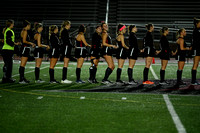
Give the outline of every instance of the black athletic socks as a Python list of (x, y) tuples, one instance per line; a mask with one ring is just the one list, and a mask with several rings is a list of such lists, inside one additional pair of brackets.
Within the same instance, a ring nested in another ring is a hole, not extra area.
[(104, 80), (108, 80), (108, 78), (112, 72), (113, 70), (112, 69), (108, 67), (106, 70), (104, 78)]
[(54, 69), (49, 69), (50, 81), (54, 81)]
[(121, 74), (122, 70), (123, 69), (119, 68), (117, 70), (117, 80), (118, 82), (121, 78)]
[(184, 71), (180, 70), (177, 70), (177, 82), (180, 82), (182, 79), (182, 72)]
[(80, 80), (81, 68), (76, 68), (76, 74), (77, 80)]
[(165, 70), (160, 70), (160, 80), (162, 83), (165, 79)]
[(63, 67), (62, 76), (62, 80), (68, 79), (67, 78), (67, 67)]
[(196, 72), (196, 70), (192, 70), (191, 72), (192, 76), (192, 83), (195, 83), (196, 79), (197, 70)]
[(35, 68), (35, 80), (39, 80), (40, 68), (36, 67)]
[(128, 68), (127, 73), (128, 73), (129, 83), (133, 78), (132, 76), (133, 70), (132, 68)]
[(148, 76), (149, 68), (146, 68), (145, 66), (143, 73), (143, 80), (144, 82), (148, 80)]
[(93, 80), (94, 74), (94, 67), (92, 66), (90, 66), (89, 71), (90, 75), (89, 80)]
[(21, 82), (24, 78), (24, 75), (25, 67), (20, 66), (19, 71), (20, 76), (20, 80)]

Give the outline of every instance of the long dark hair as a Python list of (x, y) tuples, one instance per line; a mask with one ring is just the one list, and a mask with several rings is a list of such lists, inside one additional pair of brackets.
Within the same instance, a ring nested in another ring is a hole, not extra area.
[(132, 25), (128, 26), (128, 33), (130, 34), (132, 30), (132, 29), (136, 27), (136, 25)]
[(31, 25), (31, 24), (28, 20), (24, 20), (23, 23), (23, 25), (24, 29), (27, 25)]
[(200, 22), (200, 19), (199, 19), (195, 17), (193, 21), (193, 23), (196, 29), (198, 23)]
[(162, 27), (160, 30), (160, 34), (163, 35), (165, 31), (166, 31), (170, 28), (166, 27)]
[(3, 35), (4, 33), (8, 27), (12, 26), (10, 25), (14, 23), (14, 20), (10, 19), (6, 20), (6, 26), (3, 30)]
[(84, 25), (80, 25), (78, 33), (83, 32), (84, 33), (86, 28), (85, 27)]
[(151, 23), (149, 23), (145, 25), (146, 29), (149, 30), (150, 30), (150, 28), (154, 25)]

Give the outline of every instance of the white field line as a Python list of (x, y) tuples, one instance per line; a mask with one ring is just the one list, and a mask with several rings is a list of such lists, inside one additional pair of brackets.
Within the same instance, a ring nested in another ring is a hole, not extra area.
[(150, 69), (155, 79), (158, 80), (159, 79), (152, 67), (151, 65), (150, 68)]
[(167, 94), (164, 94), (163, 97), (166, 104), (169, 112), (172, 118), (177, 130), (178, 130), (178, 133), (186, 133), (186, 130), (183, 125), (176, 112), (175, 111), (173, 106)]
[[(25, 72), (25, 74), (30, 73), (35, 71), (36, 70), (33, 70)], [(40, 70), (44, 69), (49, 67), (50, 66), (47, 66), (40, 68)], [(14, 77), (19, 76), (19, 74), (16, 74), (11, 77)]]

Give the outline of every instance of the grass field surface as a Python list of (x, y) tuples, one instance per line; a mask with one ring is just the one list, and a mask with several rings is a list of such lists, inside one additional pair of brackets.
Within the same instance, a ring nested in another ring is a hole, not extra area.
[[(136, 133), (140, 132), (151, 133), (174, 133), (178, 132), (183, 133), (199, 133), (200, 129), (200, 112), (200, 95), (173, 95), (169, 93), (162, 94), (138, 93), (121, 93), (79, 92), (66, 92), (61, 90), (91, 89), (98, 87), (105, 87), (101, 83), (97, 84), (90, 84), (86, 82), (85, 84), (77, 84), (74, 82), (71, 84), (49, 84), (49, 76), (48, 72), (49, 64), (48, 62), (42, 64), (40, 74), (40, 78), (46, 81), (46, 83), (40, 84), (34, 83), (34, 62), (27, 63), (25, 77), (32, 82), (29, 84), (18, 84), (19, 78), (18, 71), (19, 63), (14, 63), (13, 68), (13, 78), (16, 78), (17, 82), (13, 84), (0, 84), (0, 132), (3, 133), (80, 133)], [(177, 64), (170, 63), (166, 70), (166, 79), (176, 79)], [(143, 63), (137, 63), (135, 67), (133, 76), (135, 80), (142, 81), (144, 65)], [(149, 80), (156, 80), (155, 74), (159, 79), (160, 65), (159, 63), (153, 65), (151, 71), (149, 71)], [(76, 67), (76, 63), (73, 62), (69, 64), (68, 75), (68, 79), (74, 81), (76, 80), (75, 71)], [(105, 63), (100, 63), (97, 72), (97, 80), (102, 81), (107, 66)], [(90, 63), (84, 63), (81, 73), (81, 79), (87, 81), (89, 74), (89, 69)], [(191, 70), (192, 64), (186, 64), (183, 73), (183, 79), (191, 79)], [(55, 67), (55, 78), (60, 82), (62, 75), (62, 62)], [(128, 81), (127, 69), (128, 67), (127, 62), (122, 71), (122, 80)], [(116, 81), (116, 70), (114, 70), (109, 79), (112, 81)], [(2, 69), (3, 63), (0, 63), (0, 78), (2, 78)], [(200, 76), (198, 72), (197, 76), (198, 80)], [(169, 99), (167, 100), (164, 98), (166, 95)], [(181, 120), (179, 121), (173, 119), (175, 119)]]

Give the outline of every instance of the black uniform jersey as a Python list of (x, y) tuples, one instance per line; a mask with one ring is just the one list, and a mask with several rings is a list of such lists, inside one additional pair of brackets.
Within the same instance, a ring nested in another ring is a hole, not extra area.
[[(23, 43), (23, 37), (21, 37), (22, 42), (22, 46), (26, 47), (30, 47), (30, 45), (25, 43)], [(26, 41), (30, 42), (31, 38), (30, 40), (30, 36), (27, 30), (27, 34)], [(24, 28), (24, 30), (25, 30), (25, 29)]]
[(153, 42), (153, 37), (151, 32), (147, 32), (145, 36), (143, 41), (144, 41), (143, 49), (144, 48), (145, 48), (144, 51), (144, 57), (154, 57), (155, 55), (155, 50)]
[(118, 47), (116, 55), (117, 60), (118, 59), (126, 59), (127, 57), (127, 49), (126, 49), (122, 46), (122, 42), (117, 40), (116, 40)]
[[(39, 34), (41, 36), (40, 43), (42, 44), (43, 43), (43, 39), (42, 38), (41, 33), (37, 32), (34, 34)], [(36, 47), (38, 47), (38, 43), (36, 39), (34, 42), (36, 45)]]
[(67, 46), (72, 46), (71, 40), (70, 39), (68, 30), (64, 28), (62, 32), (61, 31), (61, 36), (62, 44), (64, 47)]
[(101, 47), (101, 36), (96, 32), (95, 32), (92, 37), (92, 46), (91, 44), (92, 47), (90, 48), (95, 49), (100, 49)]
[(144, 38), (144, 47), (143, 45), (144, 49), (146, 47), (154, 48), (153, 41), (153, 37), (151, 32), (147, 32)]
[(135, 33), (133, 32), (131, 32), (129, 36), (129, 44), (128, 57), (129, 59), (133, 59), (137, 60), (138, 56), (140, 51), (139, 51), (137, 38)]
[(160, 41), (160, 47), (161, 51), (160, 56), (161, 59), (169, 60), (170, 58), (171, 48), (170, 50), (168, 39), (167, 40), (166, 36), (162, 35)]
[[(34, 42), (36, 45), (36, 47), (34, 51), (34, 57), (37, 58), (43, 58), (44, 50), (43, 48), (38, 46), (38, 43), (36, 39)], [(43, 42), (42, 35), (41, 38), (40, 42), (42, 45)], [(36, 34), (40, 34), (41, 36), (41, 33), (37, 32), (36, 33)]]
[(131, 32), (129, 36), (129, 48), (133, 48), (138, 49), (138, 43), (136, 35), (134, 32)]
[(102, 40), (101, 36), (96, 32), (95, 32), (92, 37), (92, 43), (91, 47), (92, 45), (90, 52), (90, 56), (96, 57), (96, 59), (99, 59), (100, 57), (101, 46)]
[(50, 40), (50, 44), (51, 48), (61, 49), (60, 48), (60, 41), (58, 37), (54, 32), (52, 35), (51, 33)]
[[(176, 59), (179, 61), (185, 61), (186, 57), (186, 50), (181, 50), (180, 46), (181, 45), (177, 43), (177, 55)], [(184, 40), (184, 47), (186, 47), (186, 43)], [(181, 38), (180, 36), (179, 38)]]
[(194, 51), (194, 55), (196, 56), (200, 56), (200, 28), (195, 28), (193, 31), (193, 39), (192, 48)]
[[(113, 52), (113, 48), (111, 47), (103, 46), (102, 51), (102, 55), (107, 55), (112, 56)], [(106, 42), (108, 44), (112, 44), (112, 42), (111, 38), (107, 33), (107, 37)]]

